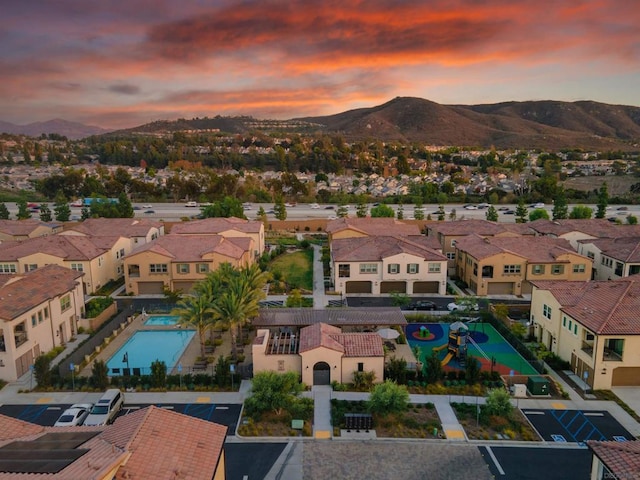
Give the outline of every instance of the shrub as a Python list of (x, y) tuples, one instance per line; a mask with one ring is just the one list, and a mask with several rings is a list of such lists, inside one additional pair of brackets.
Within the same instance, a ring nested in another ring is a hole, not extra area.
[(113, 304), (114, 300), (110, 297), (95, 297), (90, 300), (86, 305), (86, 318), (95, 318), (107, 308)]
[(406, 386), (398, 385), (394, 382), (386, 381), (384, 383), (376, 385), (373, 389), (370, 396), (368, 404), (368, 409), (373, 413), (384, 415), (391, 413), (399, 413), (407, 410), (409, 402), (409, 395)]
[(485, 407), (488, 414), (494, 416), (509, 417), (513, 409), (509, 392), (506, 390), (501, 388), (497, 388), (489, 391), (488, 395), (487, 395)]
[(104, 361), (100, 360), (96, 360), (92, 367), (91, 383), (93, 387), (101, 390), (105, 390), (109, 384), (108, 373), (108, 369)]
[(50, 367), (51, 360), (48, 355), (41, 355), (36, 358), (34, 364), (34, 373), (37, 383), (40, 388), (47, 388), (51, 386), (52, 380), (51, 372)]
[(164, 361), (157, 360), (151, 363), (151, 386), (154, 388), (166, 388), (167, 379), (167, 375), (166, 373), (167, 369), (166, 364)]

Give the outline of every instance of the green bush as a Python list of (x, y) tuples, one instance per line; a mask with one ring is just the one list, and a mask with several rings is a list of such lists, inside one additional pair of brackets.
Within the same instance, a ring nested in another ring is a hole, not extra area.
[(90, 300), (86, 305), (86, 318), (95, 318), (100, 314), (107, 308), (113, 304), (114, 300), (110, 297), (95, 297)]
[(398, 385), (394, 382), (386, 381), (384, 383), (376, 385), (371, 392), (368, 403), (368, 408), (370, 412), (382, 415), (404, 412), (408, 409), (409, 401), (409, 395), (406, 387), (402, 385)]

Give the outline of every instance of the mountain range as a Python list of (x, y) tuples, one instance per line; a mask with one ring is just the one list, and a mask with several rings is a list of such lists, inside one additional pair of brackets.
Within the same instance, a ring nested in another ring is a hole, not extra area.
[(109, 131), (100, 127), (82, 124), (61, 119), (53, 119), (45, 122), (36, 122), (24, 125), (18, 125), (0, 120), (0, 132), (19, 135), (26, 135), (32, 137), (38, 137), (43, 134), (49, 134), (53, 133), (61, 135), (73, 140), (85, 138), (90, 136), (103, 134)]
[[(124, 130), (113, 132), (106, 135), (124, 135), (132, 133), (156, 133), (192, 129), (218, 129), (223, 132), (241, 134), (259, 130), (267, 132), (282, 131), (305, 133), (338, 133), (348, 140), (373, 140), (411, 142), (443, 146), (495, 147), (499, 149), (532, 148), (555, 150), (577, 148), (585, 150), (640, 150), (640, 107), (607, 104), (590, 101), (567, 102), (557, 101), (531, 101), (476, 105), (444, 105), (420, 98), (398, 97), (379, 106), (350, 110), (335, 115), (299, 118), (288, 120), (258, 120), (252, 117), (212, 117), (159, 121)], [(36, 136), (51, 132), (75, 138), (106, 133), (102, 129), (62, 120), (47, 122), (20, 127), (28, 134)], [(6, 130), (8, 124), (0, 122), (0, 131)]]

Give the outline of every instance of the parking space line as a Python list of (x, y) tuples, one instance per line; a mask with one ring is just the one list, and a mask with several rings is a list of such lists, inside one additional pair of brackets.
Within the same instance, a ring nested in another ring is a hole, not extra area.
[(486, 449), (500, 475), (505, 475), (505, 473), (503, 469), (492, 451), (491, 447), (487, 445)]

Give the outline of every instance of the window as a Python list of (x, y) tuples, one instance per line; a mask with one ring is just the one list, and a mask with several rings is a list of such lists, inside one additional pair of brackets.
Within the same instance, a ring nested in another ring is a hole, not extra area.
[(563, 316), (563, 327), (566, 327), (567, 325), (567, 318)]
[(575, 335), (577, 335), (577, 324), (574, 324), (573, 333)]
[(612, 267), (613, 263), (613, 261), (611, 258), (607, 258), (603, 256), (601, 258), (601, 264), (602, 264), (608, 267)]
[(60, 307), (62, 312), (66, 311), (67, 310), (71, 307), (71, 304), (70, 295), (68, 294), (61, 298), (60, 303)]
[(42, 323), (43, 321), (43, 313), (40, 309), (40, 311), (38, 311), (38, 323)]
[(456, 240), (454, 239), (452, 239), (450, 243), (451, 247), (455, 247), (456, 245)]
[(48, 307), (45, 307), (44, 310), (44, 316), (47, 320), (49, 317), (49, 311)]
[(198, 273), (203, 273), (205, 274), (209, 272), (209, 264), (205, 263), (200, 263), (202, 264), (197, 264), (196, 268)]
[(151, 274), (158, 273), (168, 273), (167, 264), (150, 264), (149, 269), (150, 267), (150, 272)]
[(415, 274), (419, 273), (419, 265), (415, 263), (411, 263), (407, 265), (407, 273), (411, 274)]
[(3, 274), (10, 274), (15, 273), (17, 272), (15, 264), (0, 264), (0, 273)]
[(545, 265), (533, 265), (532, 268), (532, 274), (535, 275), (541, 275), (545, 273)]
[(358, 367), (358, 372), (363, 372), (364, 370), (364, 363), (362, 362), (358, 362), (357, 369)]
[(37, 264), (26, 264), (25, 267), (25, 272), (29, 272), (38, 269)]
[(439, 263), (429, 263), (428, 266), (428, 272), (431, 273), (440, 273), (441, 271), (441, 264)]
[(181, 263), (183, 264), (178, 264), (176, 265), (178, 274), (187, 274), (190, 272), (190, 268), (189, 264), (187, 264)]
[(549, 305), (544, 304), (543, 307), (543, 316), (548, 319), (551, 319), (552, 311), (551, 307), (547, 306)]
[(32, 314), (31, 319), (32, 327), (38, 326), (37, 325), (37, 321), (36, 314)]
[(102, 265), (102, 259), (103, 261), (102, 257), (99, 257), (98, 260), (98, 267), (101, 267)]
[(123, 248), (121, 249), (120, 250), (120, 258), (124, 257), (125, 255), (125, 249)]
[(551, 272), (554, 275), (559, 275), (564, 273), (564, 265), (552, 265)]
[(521, 271), (521, 265), (504, 265), (503, 270), (503, 274), (507, 275), (510, 274), (519, 274)]
[(350, 264), (340, 264), (339, 263), (338, 268), (339, 277), (343, 278), (347, 278), (350, 277)]
[(615, 271), (615, 275), (619, 276), (623, 276), (623, 263), (619, 262), (616, 262)]
[(84, 271), (83, 264), (79, 263), (71, 263), (71, 269), (77, 271), (82, 272)]
[(576, 264), (574, 265), (573, 266), (573, 273), (584, 273), (586, 269), (586, 265), (584, 264)]
[(595, 253), (588, 251), (590, 252), (587, 252), (586, 256), (591, 259), (593, 260), (595, 257)]
[(398, 274), (400, 271), (400, 265), (398, 264), (389, 264), (388, 267), (388, 273), (391, 274)]
[(447, 259), (450, 260), (455, 260), (456, 256), (455, 252), (447, 252), (446, 255)]
[(359, 265), (360, 274), (377, 274), (378, 272), (378, 265), (374, 263), (365, 263)]

